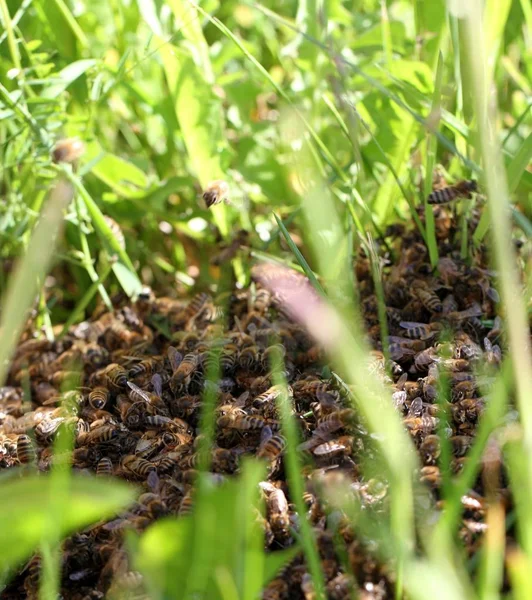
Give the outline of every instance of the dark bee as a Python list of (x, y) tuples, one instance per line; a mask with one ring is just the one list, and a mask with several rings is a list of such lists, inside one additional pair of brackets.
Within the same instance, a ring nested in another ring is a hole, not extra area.
[(111, 476), (113, 473), (113, 465), (111, 459), (107, 457), (103, 457), (98, 463), (96, 469), (96, 475), (101, 476)]
[(450, 202), (458, 198), (463, 197), (468, 199), (472, 197), (472, 193), (477, 191), (477, 182), (474, 180), (462, 180), (454, 185), (445, 187), (441, 189), (434, 191), (428, 196), (427, 201), (430, 204), (442, 204)]
[(229, 203), (229, 185), (224, 180), (214, 180), (208, 184), (203, 193), (203, 199), (207, 207), (208, 208), (222, 202)]
[(90, 405), (96, 410), (100, 410), (104, 408), (108, 401), (110, 396), (110, 392), (106, 387), (98, 386), (92, 390), (89, 394), (88, 400)]
[(34, 462), (36, 457), (35, 449), (33, 443), (31, 439), (28, 435), (23, 434), (18, 436), (16, 444), (16, 452), (18, 461), (22, 464), (26, 464)]

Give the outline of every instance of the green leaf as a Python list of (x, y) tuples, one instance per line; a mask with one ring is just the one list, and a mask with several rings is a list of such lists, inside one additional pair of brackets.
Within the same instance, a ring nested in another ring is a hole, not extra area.
[(509, 188), (509, 192), (511, 193), (515, 192), (527, 167), (529, 166), (532, 159), (532, 132), (523, 143), (516, 154), (507, 167), (507, 176)]
[[(212, 181), (218, 179), (225, 179), (224, 170), (222, 166), (222, 152), (228, 150), (224, 136), (220, 98), (214, 95), (212, 87), (207, 81), (190, 54), (175, 47), (158, 38), (157, 41), (160, 45), (159, 52), (161, 56), (176, 115), (191, 164), (203, 189)], [(227, 221), (227, 211), (225, 206), (218, 205), (213, 212), (218, 227), (223, 235), (227, 235), (229, 228)]]
[(149, 183), (146, 174), (132, 163), (115, 155), (107, 152), (92, 168), (91, 172), (114, 191), (119, 195), (125, 198), (139, 198), (145, 196)]
[(41, 543), (48, 541), (46, 536), (51, 533), (55, 536), (57, 532), (48, 523), (49, 516), (55, 503), (62, 503), (63, 509), (59, 532), (62, 537), (98, 521), (110, 517), (133, 501), (135, 493), (135, 489), (121, 482), (104, 481), (85, 475), (72, 475), (67, 493), (64, 498), (50, 492), (58, 489), (53, 486), (49, 475), (30, 475), (15, 481), (3, 482), (0, 491), (0, 500), (2, 508), (0, 515), (0, 568), (10, 568), (18, 564), (33, 553)]
[(55, 82), (58, 78), (60, 81), (44, 89), (41, 95), (46, 98), (56, 98), (72, 84), (76, 80), (99, 62), (94, 59), (81, 59), (70, 64), (63, 69), (53, 78)]

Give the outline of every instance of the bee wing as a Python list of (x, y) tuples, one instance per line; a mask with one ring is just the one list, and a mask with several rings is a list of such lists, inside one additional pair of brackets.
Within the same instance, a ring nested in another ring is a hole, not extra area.
[(162, 396), (162, 379), (160, 374), (157, 373), (152, 376), (151, 380), (155, 394), (160, 397)]
[(423, 402), (421, 397), (418, 397), (413, 400), (408, 411), (407, 418), (418, 417), (421, 415), (423, 408)]
[(149, 403), (150, 403), (150, 399), (149, 395), (135, 384), (127, 380), (127, 384), (130, 388), (132, 390), (138, 394), (142, 399)]
[(348, 449), (348, 445), (344, 441), (338, 440), (326, 442), (319, 445), (313, 449), (313, 454), (316, 456), (321, 456), (333, 453), (333, 452), (342, 451)]
[(408, 329), (412, 329), (416, 327), (423, 326), (427, 325), (424, 323), (417, 322), (401, 321), (399, 324), (401, 328)]
[(176, 371), (183, 359), (183, 355), (179, 352), (173, 346), (169, 346), (167, 352), (168, 359), (170, 363), (172, 370)]
[(404, 385), (408, 378), (408, 373), (405, 372), (401, 374), (401, 375), (396, 383), (396, 385), (397, 389), (401, 390), (404, 386)]
[(494, 303), (499, 303), (500, 301), (500, 297), (498, 292), (495, 288), (491, 287), (488, 287), (486, 294)]
[(485, 337), (483, 341), (485, 350), (487, 352), (491, 351), (493, 348), (491, 341), (490, 342), (489, 338)]
[(321, 434), (313, 434), (311, 438), (302, 443), (298, 446), (298, 450), (302, 451), (306, 451), (311, 450), (317, 446), (326, 442), (333, 439), (334, 433), (332, 432)]
[(245, 391), (237, 398), (235, 402), (235, 406), (240, 408), (244, 406), (245, 406), (250, 394), (249, 391)]
[(155, 492), (159, 489), (160, 483), (159, 477), (156, 471), (154, 470), (148, 474), (147, 481), (147, 483), (150, 489)]
[(262, 429), (261, 432), (260, 447), (263, 447), (267, 442), (273, 435), (272, 429), (269, 425), (265, 425)]

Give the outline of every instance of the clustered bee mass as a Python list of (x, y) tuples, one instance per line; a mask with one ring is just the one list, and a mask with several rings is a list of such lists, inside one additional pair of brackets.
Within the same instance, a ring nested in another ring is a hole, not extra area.
[[(113, 313), (98, 308), (91, 318), (71, 327), (67, 335), (55, 342), (25, 334), (14, 357), (6, 387), (0, 388), (0, 468), (19, 466), (46, 471), (63, 457), (52, 455), (52, 443), (62, 424), (75, 433), (75, 445), (71, 459), (73, 469), (129, 479), (142, 487), (135, 505), (114, 520), (76, 534), (63, 543), (62, 590), (64, 598), (104, 598), (116, 586), (132, 591), (142, 589), (142, 575), (131, 568), (124, 546), (124, 530), (130, 527), (140, 532), (161, 516), (190, 514), (194, 509), (194, 484), (197, 474), (200, 409), (213, 349), (217, 347), (221, 372), (216, 383), (216, 428), (210, 468), (219, 484), (238, 473), (242, 458), (252, 454), (267, 464), (267, 477), (260, 485), (266, 512), (256, 515), (263, 529), (265, 549), (272, 552), (293, 545), (301, 519), (307, 519), (314, 527), (329, 599), (350, 599), (354, 588), (364, 600), (393, 598), (394, 568), (363, 533), (353, 529), (345, 515), (332, 507), (320, 492), (339, 479), (348, 483), (348, 489), (368, 513), (386, 511), (389, 485), (380, 475), (369, 477), (360, 465), (370, 463), (375, 451), (363, 421), (350, 400), (350, 389), (327, 367), (325, 355), (301, 325), (287, 318), (280, 297), (259, 282), (248, 290), (235, 290), (225, 306), (209, 293), (201, 292), (188, 301), (156, 296), (147, 288), (133, 304), (117, 299)], [(419, 453), (419, 479), (427, 485), (434, 500), (434, 511), (443, 508), (442, 477), (438, 461), (443, 434), (450, 441), (452, 473), (460, 473), (490, 393), (490, 385), (503, 356), (504, 340), (497, 312), (499, 299), (484, 251), (477, 251), (471, 264), (461, 261), (455, 219), (445, 206), (434, 207), (441, 260), (436, 271), (430, 267), (426, 248), (416, 231), (393, 227), (386, 234), (389, 245), (397, 249), (398, 262), (382, 266), (389, 334), (387, 354), (383, 350), (370, 259), (361, 252), (354, 265), (362, 311), (373, 352), (371, 367), (391, 388), (391, 399)], [(270, 356), (274, 349), (283, 356), (285, 376), (301, 439), (299, 450), (304, 467), (306, 515), (296, 515), (285, 476), (284, 457), (286, 442), (280, 427), (276, 400), (283, 390), (271, 379)], [(477, 550), (485, 530), (487, 478), (482, 474), (464, 497), (460, 536), (469, 557)], [(264, 600), (314, 599), (312, 580), (302, 555), (298, 555), (264, 588)], [(4, 598), (33, 597), (38, 589), (40, 557), (35, 555), (4, 591)], [(507, 504), (513, 501), (504, 488), (504, 471), (491, 468), (491, 485)], [(445, 403), (438, 402), (440, 373), (445, 372), (450, 392)], [(31, 404), (22, 391), (31, 389)], [(294, 285), (303, 276), (294, 272)]]

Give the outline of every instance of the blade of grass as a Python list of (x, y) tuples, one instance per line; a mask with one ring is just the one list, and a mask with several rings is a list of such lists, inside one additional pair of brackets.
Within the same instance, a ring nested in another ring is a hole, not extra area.
[(517, 400), (524, 431), (524, 444), (528, 451), (532, 453), (532, 406), (529, 401), (532, 396), (532, 360), (526, 315), (522, 298), (511, 238), (511, 225), (508, 208), (508, 192), (501, 152), (491, 124), (498, 119), (494, 109), (488, 101), (491, 82), (486, 76), (486, 54), (481, 15), (482, 8), (480, 0), (472, 0), (467, 5), (467, 11), (465, 20), (467, 33), (466, 40), (467, 56), (474, 82), (473, 86), (476, 117), (478, 122), (480, 150), (485, 168), (484, 174), (488, 196), (489, 212), (492, 224), (492, 236), (496, 266), (499, 272), (501, 297), (508, 326), (509, 350), (513, 359)]
[[(87, 290), (67, 319), (59, 336), (59, 339), (63, 338), (69, 330), (72, 325), (76, 322), (90, 302), (98, 290), (106, 281), (112, 269), (112, 265), (110, 263), (98, 278)], [(112, 303), (110, 307), (112, 311)]]
[(286, 440), (286, 448), (284, 456), (291, 497), (300, 518), (299, 523), (300, 527), (301, 541), (309, 569), (313, 582), (316, 599), (325, 599), (325, 585), (321, 565), (320, 557), (312, 527), (306, 517), (306, 511), (303, 499), (304, 485), (297, 449), (299, 443), (296, 425), (293, 416), (293, 407), (289, 397), (286, 379), (283, 375), (282, 359), (279, 352), (274, 352), (272, 356), (271, 370), (274, 384), (282, 386), (283, 392), (276, 399), (281, 420), (282, 430)]
[(479, 579), (479, 597), (483, 600), (498, 600), (500, 597), (500, 591), (503, 581), (504, 550), (505, 548), (505, 519), (504, 510), (501, 504), (494, 504), (488, 508), (486, 519), (487, 529), (481, 553), (481, 560), (478, 577)]
[(325, 292), (318, 281), (314, 273), (292, 239), (288, 231), (280, 218), (274, 213), (274, 216), (277, 222), (279, 228), (288, 245), (292, 251), (303, 271), (317, 292), (324, 297), (326, 296)]
[[(426, 234), (426, 240), (429, 252), (430, 261), (433, 268), (437, 266), (439, 258), (435, 229), (434, 215), (432, 210), (432, 206), (428, 204), (428, 196), (432, 191), (433, 173), (436, 159), (437, 147), (437, 138), (429, 133), (427, 135), (427, 154), (425, 170), (424, 188), (423, 188), (425, 212)], [(435, 123), (433, 125), (435, 129), (439, 127), (439, 116), (441, 103), (441, 99), (443, 75), (443, 56), (441, 51), (438, 56), (438, 61), (436, 71), (435, 84), (432, 102), (431, 114), (433, 115)]]
[(31, 307), (38, 292), (38, 282), (43, 280), (51, 265), (53, 258), (55, 246), (63, 225), (63, 211), (68, 205), (72, 199), (72, 187), (63, 182), (58, 182), (45, 205), (30, 241), (25, 255), (18, 264), (10, 282), (1, 312), (0, 335), (2, 342), (0, 346), (0, 385), (3, 385), (7, 374), (9, 363), (24, 326), (27, 314)]
[(79, 25), (73, 15), (69, 8), (63, 0), (53, 0), (74, 35), (80, 44), (84, 48), (89, 48), (89, 42), (84, 32)]
[(527, 557), (519, 548), (513, 548), (508, 551), (506, 558), (506, 562), (512, 589), (512, 597), (516, 600), (529, 600), (532, 596), (532, 579), (530, 575), (532, 567), (531, 561)]
[(507, 168), (507, 177), (509, 184), (509, 193), (515, 192), (521, 180), (522, 175), (529, 166), (532, 160), (532, 132), (523, 142), (519, 149), (510, 163)]
[(516, 134), (519, 128), (526, 118), (528, 116), (528, 112), (532, 109), (532, 101), (527, 104), (527, 105), (521, 114), (516, 120), (513, 126), (509, 130), (506, 135), (502, 143), (502, 148), (504, 149), (514, 134)]
[(19, 73), (19, 76), (22, 72), (22, 67), (21, 60), (18, 48), (13, 29), (13, 25), (6, 2), (6, 0), (0, 0), (0, 12), (5, 29), (5, 33), (7, 37), (9, 50), (13, 64)]

